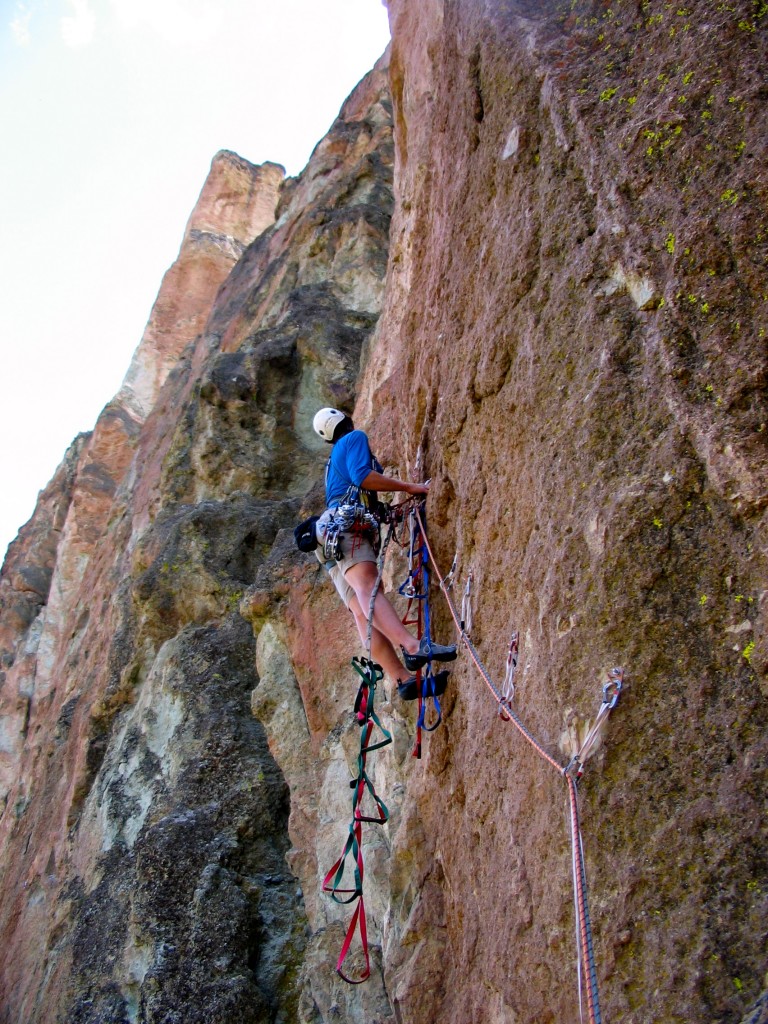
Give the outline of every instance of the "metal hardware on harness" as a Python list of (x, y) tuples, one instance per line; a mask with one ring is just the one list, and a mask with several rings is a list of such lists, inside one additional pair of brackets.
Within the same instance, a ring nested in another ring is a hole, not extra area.
[(362, 504), (343, 504), (334, 509), (332, 517), (326, 527), (323, 551), (326, 560), (340, 560), (343, 555), (340, 533), (358, 530), (361, 533), (369, 533), (377, 537), (379, 532), (379, 519)]
[(350, 530), (356, 525), (362, 529), (377, 531), (379, 527), (379, 519), (362, 504), (344, 504), (338, 506), (334, 511), (333, 521), (339, 523), (342, 531)]
[(331, 521), (326, 527), (323, 543), (323, 554), (326, 561), (336, 560), (337, 562), (342, 556), (342, 549), (340, 533), (342, 528), (338, 522)]

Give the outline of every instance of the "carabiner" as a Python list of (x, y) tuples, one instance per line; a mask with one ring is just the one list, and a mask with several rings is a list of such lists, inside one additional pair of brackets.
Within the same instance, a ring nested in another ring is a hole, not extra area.
[(622, 668), (616, 667), (610, 671), (610, 677), (603, 686), (603, 704), (608, 704), (608, 710), (612, 710), (615, 706), (618, 700), (623, 684), (623, 672)]
[(454, 556), (451, 568), (443, 582), (447, 590), (450, 590), (453, 586), (455, 574), (457, 570), (458, 562), (458, 552), (456, 552)]

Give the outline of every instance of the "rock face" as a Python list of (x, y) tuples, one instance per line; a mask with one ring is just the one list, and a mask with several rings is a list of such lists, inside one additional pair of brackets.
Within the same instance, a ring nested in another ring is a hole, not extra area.
[[(514, 708), (557, 763), (566, 764), (597, 710), (607, 670), (622, 664), (627, 682), (600, 750), (586, 768), (579, 795), (604, 1020), (758, 1022), (765, 1016), (768, 903), (766, 581), (766, 225), (764, 40), (768, 13), (748, 0), (686, 8), (661, 2), (554, 3), (389, 0), (392, 52), (356, 89), (299, 179), (284, 181), (276, 164), (254, 169), (229, 153), (218, 156), (124, 386), (91, 435), (78, 438), (9, 555), (0, 580), (2, 664), (0, 982), (4, 1022), (333, 1021), (406, 1024), (578, 1020), (565, 783), (499, 714), (468, 659), (458, 661), (444, 703), (444, 722), (411, 757), (415, 714), (384, 686), (382, 717), (395, 742), (375, 756), (375, 784), (392, 810), (389, 825), (363, 834), (373, 974), (366, 986), (348, 987), (333, 972), (349, 915), (318, 892), (346, 837), (359, 730), (352, 716), (354, 631), (316, 560), (294, 550), (291, 526), (322, 505), (323, 446), (310, 431), (314, 409), (328, 402), (352, 409), (392, 473), (430, 479), (430, 537), (443, 572), (457, 551), (460, 577), (474, 574), (472, 638), (493, 677), (501, 680), (511, 628), (522, 638)], [(446, 638), (452, 628), (441, 596), (434, 594), (434, 633)], [(404, 560), (395, 553), (385, 584), (399, 583)]]
[(117, 399), (142, 420), (153, 408), (164, 381), (186, 347), (203, 329), (217, 291), (248, 244), (274, 222), (275, 210), (285, 172), (278, 164), (252, 165), (232, 152), (222, 151), (212, 161), (211, 170), (186, 228), (179, 256), (164, 278), (141, 343), (135, 354)]
[[(629, 685), (610, 727), (607, 749), (581, 783), (585, 842), (595, 913), (597, 967), (607, 1019), (736, 1021), (765, 986), (766, 858), (766, 493), (766, 330), (761, 304), (766, 282), (765, 167), (758, 142), (766, 130), (765, 84), (759, 55), (767, 21), (752, 4), (685, 8), (664, 4), (421, 4), (392, 0), (392, 76), (398, 161), (387, 300), (379, 331), (389, 341), (363, 407), (375, 409), (377, 450), (411, 467), (421, 446), (423, 474), (432, 478), (431, 531), (445, 571), (455, 550), (478, 584), (474, 624), (481, 652), (500, 675), (510, 627), (520, 629), (523, 653), (516, 705), (550, 750), (596, 709), (597, 687), (611, 663), (625, 666)], [(450, 719), (431, 741), (423, 780), (407, 789), (428, 837), (422, 872), (442, 894), (445, 929), (436, 985), (416, 987), (421, 930), (389, 987), (407, 1019), (575, 1020), (573, 990), (561, 967), (572, 946), (561, 781), (494, 719), (484, 689), (468, 668), (460, 674)], [(399, 944), (394, 913), (389, 943)]]
[[(172, 367), (178, 378), (188, 343), (198, 335), (217, 290), (246, 245), (273, 220), (283, 173), (275, 164), (256, 167), (228, 153), (218, 155), (189, 224), (178, 259), (166, 277), (121, 393), (105, 408), (92, 434), (78, 438), (9, 552), (0, 579), (2, 686), (0, 693), (0, 785), (4, 811), (0, 824), (4, 892), (2, 974), (4, 1020), (134, 1019), (140, 996), (158, 1020), (165, 998), (180, 1003), (163, 973), (170, 927), (143, 916), (137, 904), (156, 873), (151, 855), (136, 858), (134, 846), (150, 806), (160, 816), (178, 858), (191, 845), (189, 884), (206, 844), (210, 897), (227, 903), (227, 923), (219, 939), (223, 964), (231, 956), (232, 968), (222, 986), (202, 978), (211, 991), (211, 1006), (248, 998), (257, 1007), (279, 983), (273, 964), (275, 944), (298, 941), (292, 920), (283, 938), (257, 938), (252, 904), (295, 903), (294, 887), (285, 881), (278, 839), (244, 889), (231, 898), (222, 858), (239, 860), (237, 835), (256, 829), (284, 832), (285, 791), (257, 729), (240, 725), (221, 730), (212, 744), (191, 736), (186, 757), (175, 743), (172, 769), (162, 760), (171, 737), (203, 727), (194, 723), (242, 701), (245, 720), (253, 684), (253, 639), (237, 615), (220, 627), (230, 639), (222, 649), (204, 637), (194, 655), (198, 705), (187, 707), (175, 690), (181, 666), (191, 657), (186, 639), (162, 626), (151, 636), (140, 629), (131, 562), (139, 537), (133, 526), (145, 512), (141, 487), (151, 478), (140, 469), (167, 426), (157, 411), (159, 394)], [(209, 518), (255, 544), (269, 544), (277, 526), (271, 509), (233, 498), (227, 507), (176, 511), (171, 522), (192, 537)], [(199, 784), (197, 802), (174, 796), (164, 805), (164, 772), (214, 772), (220, 758), (244, 777)], [(234, 578), (209, 555), (214, 591), (208, 595), (219, 613), (230, 611), (237, 599)], [(154, 532), (141, 531), (141, 553), (168, 540), (168, 518), (158, 518)], [(190, 628), (207, 623), (206, 598), (200, 598)], [(136, 719), (115, 731), (116, 715), (129, 704)], [(218, 817), (227, 801), (237, 801), (238, 808), (217, 831)], [(177, 973), (191, 985), (196, 971), (170, 957)], [(136, 687), (147, 678), (149, 704), (135, 704)], [(179, 390), (175, 379), (164, 393), (172, 403)], [(118, 948), (124, 950), (124, 970), (113, 966)], [(158, 876), (181, 897), (165, 873)], [(231, 665), (223, 685), (220, 666)], [(194, 918), (201, 928), (209, 911)]]

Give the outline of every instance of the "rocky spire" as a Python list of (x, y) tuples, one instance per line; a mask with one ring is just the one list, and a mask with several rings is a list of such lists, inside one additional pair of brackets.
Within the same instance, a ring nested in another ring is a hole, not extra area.
[(178, 257), (165, 275), (143, 336), (116, 399), (135, 417), (143, 421), (151, 410), (164, 381), (184, 349), (204, 327), (217, 291), (248, 244), (272, 224), (285, 172), (281, 166), (273, 163), (254, 165), (230, 151), (220, 151), (213, 159), (210, 171), (187, 225)]

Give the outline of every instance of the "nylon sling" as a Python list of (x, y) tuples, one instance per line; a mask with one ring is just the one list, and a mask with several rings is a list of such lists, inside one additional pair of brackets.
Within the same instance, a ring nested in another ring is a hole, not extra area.
[[(357, 763), (357, 777), (349, 784), (353, 788), (352, 815), (348, 837), (341, 855), (324, 877), (322, 888), (337, 904), (346, 905), (358, 901), (348, 928), (335, 970), (343, 980), (350, 984), (360, 984), (370, 976), (370, 961), (363, 891), (364, 867), (362, 848), (362, 822), (383, 825), (389, 818), (388, 808), (378, 795), (366, 770), (367, 755), (391, 743), (392, 735), (383, 726), (375, 711), (374, 704), (376, 686), (384, 678), (381, 666), (366, 658), (354, 658), (352, 664), (361, 679), (353, 710), (361, 727), (361, 737)], [(360, 977), (353, 978), (344, 973), (343, 967), (358, 927), (365, 965)], [(349, 856), (353, 863), (353, 888), (342, 886)], [(367, 792), (376, 810), (375, 816), (363, 813), (362, 802)], [(382, 738), (371, 743), (371, 737), (375, 727), (380, 731)]]

